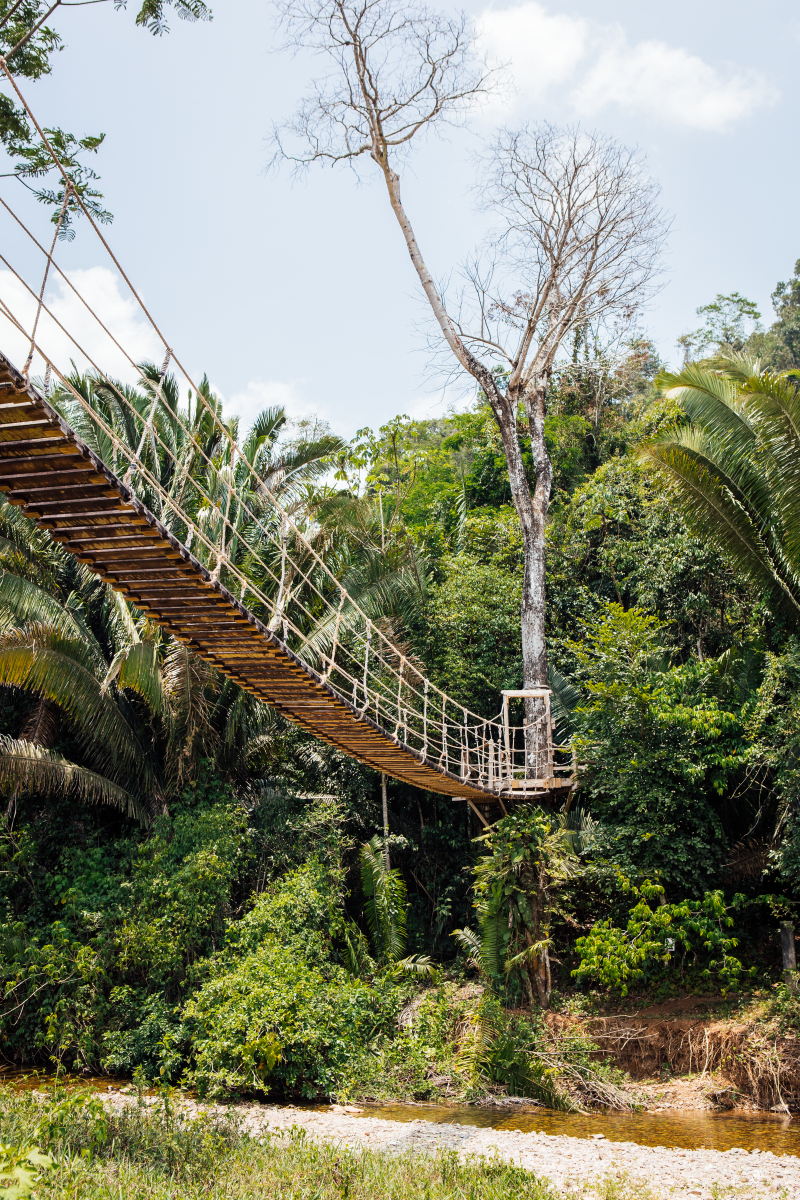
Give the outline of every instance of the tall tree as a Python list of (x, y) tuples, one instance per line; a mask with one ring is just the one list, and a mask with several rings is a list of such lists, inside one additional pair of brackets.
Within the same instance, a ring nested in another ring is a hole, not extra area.
[(747, 345), (748, 352), (759, 357), (763, 366), (775, 371), (800, 368), (800, 259), (795, 264), (793, 275), (789, 280), (778, 283), (771, 297), (776, 319), (766, 332), (756, 331), (750, 338)]
[[(384, 179), (387, 196), (440, 334), (454, 359), (455, 371), (470, 374), (487, 397), (501, 435), (513, 500), (523, 531), (525, 559), (521, 613), (524, 684), (529, 687), (548, 684), (545, 636), (545, 527), (553, 475), (544, 435), (546, 397), (561, 344), (576, 327), (629, 320), (651, 285), (666, 225), (657, 207), (657, 189), (646, 176), (639, 156), (605, 137), (546, 125), (501, 131), (482, 158), (480, 174), (481, 203), (499, 223), (483, 253), (465, 268), (464, 290), (452, 312), (430, 273), (402, 200), (398, 164), (418, 134), (462, 119), (466, 110), (495, 85), (491, 72), (475, 55), (475, 36), (463, 16), (449, 17), (397, 0), (277, 0), (278, 11), (290, 45), (323, 54), (334, 66), (331, 75), (316, 83), (291, 122), (276, 131), (276, 156), (298, 164), (371, 162)], [(536, 479), (526, 474), (520, 434), (529, 438)], [(528, 719), (537, 716), (535, 705), (529, 704)]]
[(685, 361), (722, 354), (738, 353), (743, 351), (749, 339), (763, 331), (760, 321), (761, 314), (755, 303), (737, 292), (728, 295), (718, 294), (713, 301), (696, 309), (697, 315), (704, 318), (704, 323), (700, 328), (682, 335), (677, 339), (677, 344), (683, 349)]

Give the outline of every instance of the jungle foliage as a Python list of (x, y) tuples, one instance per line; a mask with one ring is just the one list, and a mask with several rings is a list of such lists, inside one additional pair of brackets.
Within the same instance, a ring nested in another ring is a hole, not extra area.
[[(796, 287), (778, 287), (776, 325), (753, 333), (730, 296), (706, 306), (708, 358), (667, 376), (651, 345), (637, 340), (614, 358), (580, 340), (553, 380), (546, 433), (557, 480), (548, 529), (548, 631), (558, 738), (573, 749), (580, 787), (562, 809), (521, 805), (485, 831), (466, 806), (389, 781), (389, 840), (383, 841), (379, 777), (295, 728), (242, 692), (101, 584), (7, 503), (0, 504), (0, 777), (5, 813), (0, 832), (0, 1028), (7, 1061), (190, 1083), (206, 1095), (273, 1091), (291, 1095), (469, 1097), (502, 1087), (560, 1104), (616, 1101), (613, 1080), (598, 1076), (587, 1044), (555, 1052), (540, 1012), (575, 988), (604, 993), (699, 988), (732, 991), (779, 976), (777, 919), (796, 916), (800, 863), (800, 647), (796, 598), (796, 465), (789, 448), (797, 402), (790, 355)], [(248, 461), (283, 501), (345, 585), (435, 681), (486, 717), (497, 714), (499, 690), (518, 685), (521, 541), (493, 421), (480, 395), (468, 410), (425, 422), (400, 417), (345, 444), (320, 427), (292, 427), (281, 409), (264, 413), (241, 439)], [(221, 534), (202, 461), (225, 455), (200, 407), (166, 379), (156, 421), (181, 470), (147, 445), (148, 469), (183, 496), (212, 543)], [(746, 556), (682, 490), (692, 470), (756, 533)], [(241, 510), (225, 548), (243, 573), (254, 569), (257, 532)], [(102, 381), (76, 377), (74, 384), (130, 439)], [(130, 403), (149, 412), (158, 369), (145, 364)], [(250, 501), (266, 524), (273, 518), (255, 487)], [(775, 356), (752, 362), (756, 337)], [(69, 397), (54, 397), (73, 421)]]

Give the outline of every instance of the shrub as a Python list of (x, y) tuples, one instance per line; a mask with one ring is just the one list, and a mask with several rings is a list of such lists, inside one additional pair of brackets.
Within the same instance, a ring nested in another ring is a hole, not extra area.
[(732, 905), (727, 907), (721, 891), (707, 892), (701, 901), (685, 900), (675, 904), (655, 904), (652, 908), (649, 902), (663, 900), (663, 888), (646, 880), (639, 889), (626, 884), (637, 899), (624, 929), (614, 927), (610, 920), (598, 922), (589, 935), (575, 941), (580, 963), (573, 973), (579, 980), (594, 981), (627, 996), (629, 984), (638, 981), (656, 982), (675, 972), (676, 960), (681, 978), (689, 976), (695, 981), (708, 983), (715, 977), (725, 991), (738, 983), (743, 973), (742, 963), (732, 953), (739, 941), (729, 932), (734, 923), (731, 910), (742, 906), (745, 898), (737, 894)]
[(271, 1088), (308, 1097), (333, 1094), (344, 1071), (359, 1057), (374, 1033), (394, 1015), (398, 1002), (390, 981), (373, 986), (354, 979), (336, 961), (335, 939), (343, 930), (338, 873), (312, 860), (284, 878), (257, 901), (252, 911), (232, 930), (226, 949), (212, 961), (205, 981), (183, 1011), (191, 1039), (189, 1070), (185, 1078), (204, 1095)]

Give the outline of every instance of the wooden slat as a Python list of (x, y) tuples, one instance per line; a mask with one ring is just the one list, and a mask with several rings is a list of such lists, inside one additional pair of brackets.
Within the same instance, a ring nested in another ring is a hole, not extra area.
[(494, 794), (445, 772), (377, 726), (370, 717), (338, 696), (205, 569), (88, 447), (0, 353), (0, 490), (80, 561), (89, 566), (140, 609), (171, 631), (176, 640), (191, 646), (227, 676), (327, 742), (367, 764), (418, 787), (459, 798), (469, 798), (485, 806), (498, 802)]

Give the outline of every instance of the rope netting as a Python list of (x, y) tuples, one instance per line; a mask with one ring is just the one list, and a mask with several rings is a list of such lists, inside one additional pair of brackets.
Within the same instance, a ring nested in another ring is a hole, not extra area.
[[(45, 369), (45, 392), (71, 427), (211, 574), (286, 645), (298, 659), (353, 709), (354, 721), (366, 714), (392, 739), (422, 755), (429, 763), (493, 792), (521, 786), (541, 787), (541, 780), (569, 767), (554, 765), (549, 699), (538, 716), (521, 726), (475, 714), (442, 691), (397, 646), (352, 594), (326, 559), (324, 534), (305, 508), (284, 503), (240, 442), (207, 388), (199, 388), (162, 333), (66, 173), (2, 58), (0, 64), (64, 180), (63, 204), (50, 251), (2, 196), (0, 205), (44, 261), (41, 282), (37, 287), (0, 252), (0, 261), (35, 307), (33, 320), (26, 319), (18, 303), (0, 296), (0, 314), (29, 345), (25, 377), (37, 352)], [(163, 347), (164, 359), (158, 374), (145, 372), (56, 261), (57, 239), (69, 203), (80, 210)], [(125, 360), (137, 386), (124, 385), (110, 375), (49, 304), (45, 287), (52, 272)], [(59, 331), (94, 376), (90, 390), (66, 373), (52, 344)], [(185, 409), (164, 389), (170, 364), (190, 389)]]

